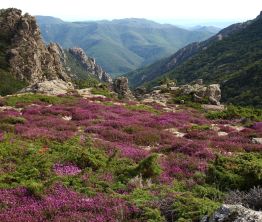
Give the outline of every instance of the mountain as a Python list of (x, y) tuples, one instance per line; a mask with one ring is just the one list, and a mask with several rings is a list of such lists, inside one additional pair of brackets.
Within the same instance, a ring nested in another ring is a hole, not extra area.
[(221, 28), (213, 26), (206, 26), (196, 25), (198, 26), (194, 26), (190, 28), (189, 29), (189, 30), (196, 31), (208, 32), (212, 34), (217, 34), (221, 29)]
[(206, 39), (213, 34), (206, 31), (190, 31), (171, 25), (159, 24), (150, 20), (133, 18), (129, 19), (121, 19), (109, 21), (71, 22), (61, 22), (60, 19), (43, 16), (37, 16), (37, 21), (41, 29), (42, 35), (46, 42), (58, 42), (64, 48), (68, 48), (76, 46), (82, 48), (90, 55), (95, 58), (107, 72), (114, 74), (122, 74), (140, 67), (143, 65), (149, 64), (161, 58), (168, 56), (189, 43)]
[(0, 80), (0, 95), (4, 95), (13, 93), (27, 86), (41, 82), (53, 80), (60, 80), (65, 83), (68, 82), (78, 83), (91, 78), (100, 81), (110, 82), (111, 78), (100, 66), (96, 64), (95, 60), (84, 53), (82, 49), (76, 48), (67, 50), (63, 50), (58, 44), (52, 43), (46, 46), (41, 37), (40, 30), (36, 22), (35, 18), (27, 14), (23, 15), (22, 14), (21, 10), (11, 8), (0, 10)]
[(200, 43), (193, 43), (181, 49), (170, 57), (157, 62), (145, 68), (137, 70), (128, 74), (127, 75), (132, 86), (135, 87), (143, 84), (152, 85), (157, 84), (157, 80), (162, 78), (163, 76), (167, 76), (172, 79), (176, 79), (180, 83), (186, 83), (201, 78), (208, 83), (219, 82), (222, 88), (222, 101), (235, 103), (242, 105), (249, 105), (262, 106), (262, 78), (261, 74), (262, 66), (262, 18), (261, 13), (256, 19), (242, 23), (232, 25), (222, 30), (216, 35), (207, 40)]

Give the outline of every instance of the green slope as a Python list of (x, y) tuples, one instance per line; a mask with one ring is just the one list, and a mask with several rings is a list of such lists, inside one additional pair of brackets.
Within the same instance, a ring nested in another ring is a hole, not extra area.
[(59, 19), (42, 16), (38, 16), (37, 18), (43, 37), (46, 42), (57, 42), (65, 48), (73, 47), (77, 46), (82, 48), (90, 55), (96, 58), (97, 62), (109, 73), (118, 74), (127, 72), (138, 68), (144, 65), (149, 64), (159, 59), (170, 55), (180, 48), (194, 41), (200, 41), (209, 37), (213, 34), (205, 30), (206, 31), (190, 31), (170, 25), (163, 25), (144, 19), (124, 19), (109, 21), (85, 22), (62, 22)]
[[(222, 86), (222, 101), (229, 102), (237, 104), (246, 105), (262, 106), (262, 20), (260, 15), (257, 19), (241, 24), (235, 25), (221, 31), (226, 37), (219, 41), (215, 37), (197, 45), (194, 50), (182, 59), (176, 54), (168, 58), (143, 69), (133, 72), (128, 75), (131, 82), (135, 87), (142, 84), (153, 85), (164, 76), (168, 76), (172, 79), (177, 79), (179, 83), (187, 83), (199, 78), (203, 78), (208, 83), (212, 83), (219, 82)], [(168, 64), (173, 58), (180, 59), (177, 64), (168, 69)], [(182, 51), (186, 52), (187, 48), (181, 50), (180, 55)]]

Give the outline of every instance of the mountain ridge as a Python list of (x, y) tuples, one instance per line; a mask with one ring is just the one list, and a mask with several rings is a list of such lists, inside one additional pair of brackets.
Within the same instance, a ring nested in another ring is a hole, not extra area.
[(122, 74), (135, 69), (143, 65), (152, 63), (158, 59), (171, 55), (172, 53), (188, 43), (205, 39), (211, 36), (212, 34), (208, 32), (198, 31), (190, 31), (171, 25), (160, 24), (149, 20), (133, 18), (129, 19), (118, 19), (110, 21), (105, 20), (99, 21), (75, 22), (63, 22), (62, 24), (52, 23), (52, 22), (48, 24), (42, 20), (45, 18), (41, 16), (38, 21), (43, 37), (46, 42), (58, 42), (64, 48), (69, 48), (73, 46), (81, 47), (89, 54), (96, 59), (107, 72), (115, 74)]
[[(241, 23), (234, 24), (222, 30), (217, 34), (209, 39), (199, 43), (193, 43), (181, 49), (170, 57), (152, 64), (146, 68), (137, 70), (127, 74), (131, 84), (134, 87), (144, 84), (151, 85), (157, 85), (157, 80), (165, 76), (173, 79), (177, 79), (179, 83), (186, 83), (202, 77), (207, 83), (218, 82), (222, 84), (222, 91), (224, 90), (224, 94), (223, 101), (236, 103), (243, 105), (256, 105), (261, 106), (261, 99), (260, 91), (261, 87), (258, 81), (254, 91), (251, 86), (245, 87), (256, 79), (260, 79), (259, 70), (261, 67), (261, 53), (260, 46), (262, 38), (261, 27), (261, 13), (256, 19)], [(245, 83), (239, 80), (246, 74), (243, 74), (253, 67), (256, 73), (247, 83), (248, 77), (245, 78)]]

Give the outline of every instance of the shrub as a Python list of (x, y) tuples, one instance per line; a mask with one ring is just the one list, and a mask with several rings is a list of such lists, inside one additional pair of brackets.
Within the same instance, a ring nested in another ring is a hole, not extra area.
[(244, 118), (249, 119), (253, 121), (262, 121), (262, 110), (253, 108), (243, 107), (230, 105), (223, 111), (210, 112), (207, 114), (207, 118), (212, 119), (237, 119)]
[(215, 210), (219, 207), (220, 204), (211, 200), (207, 198), (198, 198), (189, 193), (184, 193), (182, 194), (177, 196), (174, 202), (173, 207), (175, 216), (175, 220), (178, 221), (200, 221), (205, 215), (209, 215)]
[(224, 190), (230, 189), (234, 189), (247, 190), (251, 188), (262, 184), (262, 155), (259, 153), (246, 153), (236, 156), (235, 158), (229, 157), (218, 156), (214, 162), (214, 163), (209, 165), (208, 175), (207, 176), (208, 182), (214, 183), (215, 185)]
[(161, 169), (158, 163), (157, 164), (157, 159), (158, 155), (157, 154), (153, 154), (151, 155), (140, 162), (137, 167), (136, 167), (130, 172), (132, 176), (140, 175), (144, 178), (146, 179), (149, 178), (153, 178), (161, 174)]
[(160, 136), (159, 131), (158, 131), (154, 129), (146, 129), (145, 127), (144, 131), (140, 131), (133, 134), (134, 143), (141, 146), (146, 146), (155, 145), (160, 142), (161, 137)]

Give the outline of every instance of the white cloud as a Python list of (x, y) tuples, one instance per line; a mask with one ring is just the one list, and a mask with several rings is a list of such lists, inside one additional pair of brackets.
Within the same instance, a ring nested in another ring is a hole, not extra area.
[(104, 19), (122, 18), (133, 17), (155, 19), (196, 19), (201, 20), (206, 19), (242, 19), (242, 20), (254, 18), (262, 9), (262, 1), (260, 0), (209, 0), (72, 0), (44, 0), (1, 0), (0, 4), (0, 8), (14, 7), (22, 9), (24, 12), (28, 12), (33, 15), (49, 15), (61, 18), (67, 20)]

